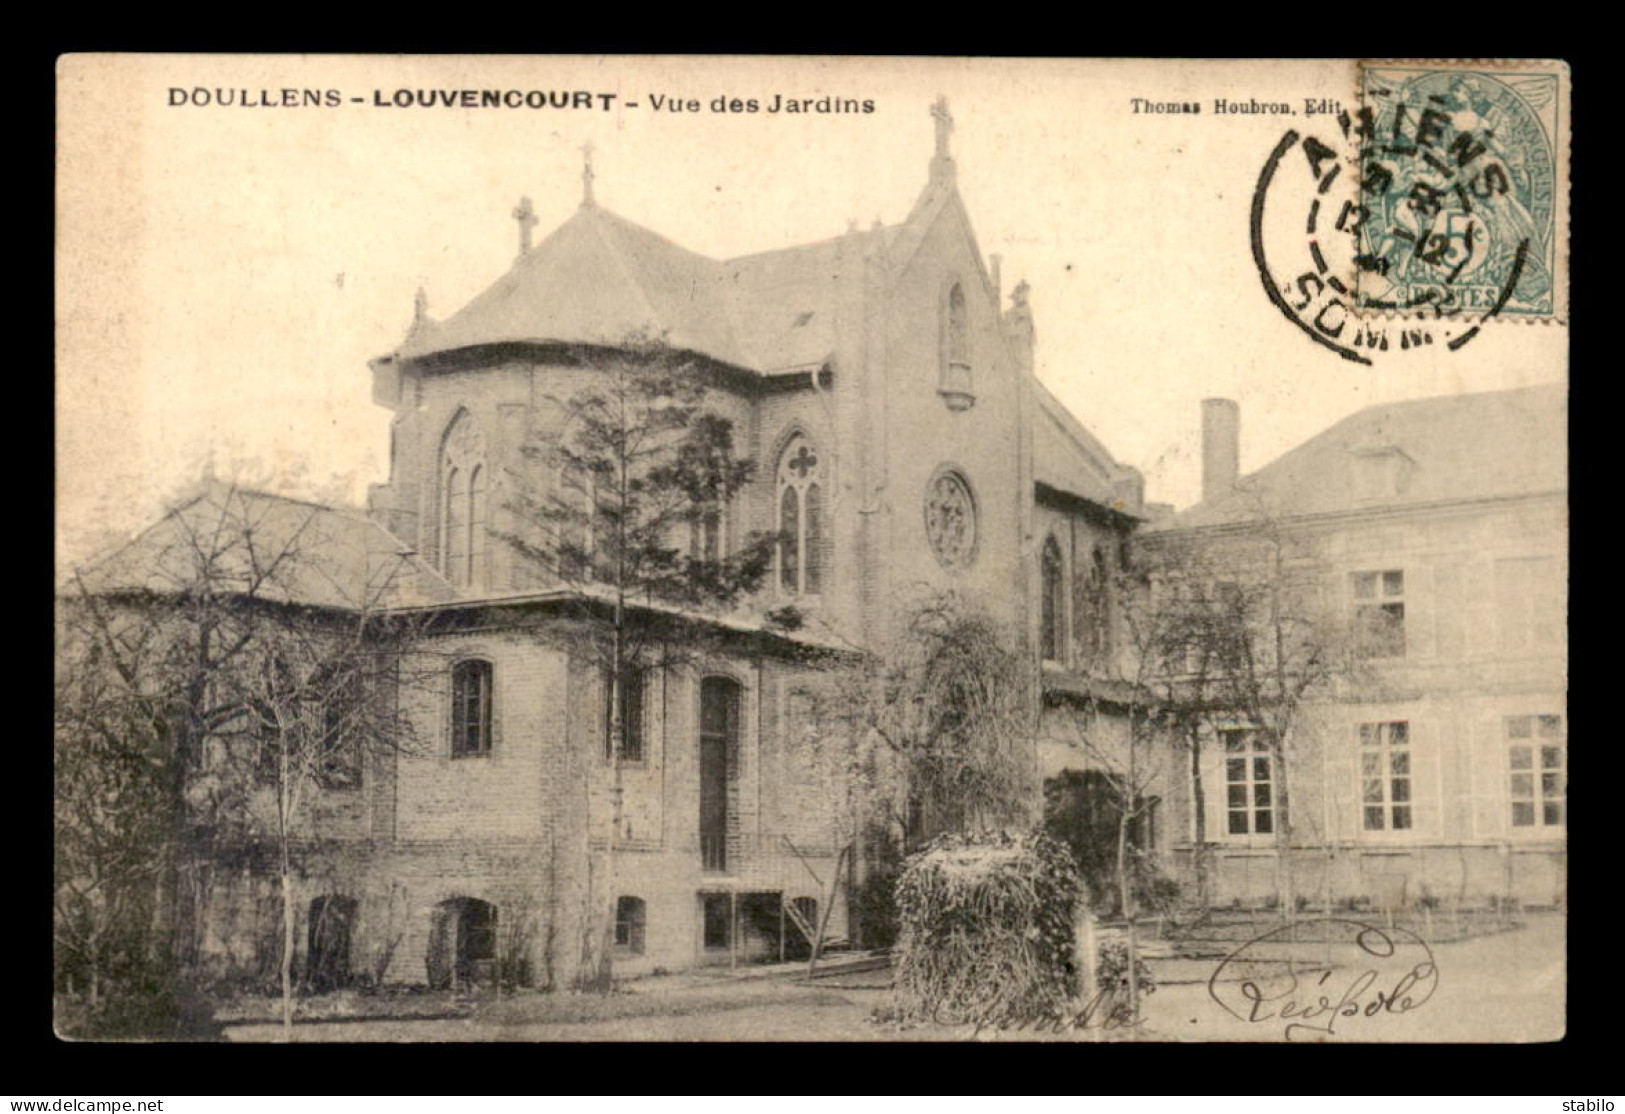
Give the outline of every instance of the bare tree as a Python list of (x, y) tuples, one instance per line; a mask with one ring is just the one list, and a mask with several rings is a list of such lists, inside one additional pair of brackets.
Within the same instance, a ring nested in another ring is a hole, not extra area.
[[(705, 619), (731, 608), (763, 582), (777, 536), (760, 532), (729, 538), (734, 500), (754, 476), (753, 461), (735, 454), (732, 422), (707, 405), (709, 370), (697, 359), (670, 347), (663, 339), (637, 334), (606, 348), (579, 346), (567, 353), (566, 363), (588, 370), (589, 378), (573, 395), (549, 398), (554, 414), (524, 445), (525, 470), (513, 477), (511, 509), (516, 525), (505, 537), (521, 559), (554, 583), (573, 590), (579, 620), (577, 650), (602, 674), (607, 692), (608, 759), (612, 777), (608, 847), (598, 872), (608, 897), (591, 897), (581, 964), (586, 980), (604, 991), (612, 985), (614, 870), (624, 829), (622, 767), (629, 748), (628, 691), (648, 669), (682, 665), (705, 630)], [(588, 852), (589, 878), (596, 858)]]
[[(1295, 919), (1298, 897), (1292, 858), (1293, 841), (1315, 826), (1297, 815), (1292, 800), (1305, 755), (1312, 751), (1314, 725), (1307, 713), (1316, 702), (1335, 698), (1371, 675), (1366, 663), (1371, 639), (1384, 637), (1383, 630), (1357, 631), (1327, 603), (1324, 569), (1310, 538), (1294, 532), (1258, 500), (1254, 516), (1239, 530), (1152, 538), (1141, 552), (1170, 614), (1170, 638), (1163, 654), (1170, 693), (1178, 699), (1192, 746), (1199, 746), (1200, 728), (1229, 724), (1243, 742), (1267, 755), (1275, 771), (1270, 829), (1277, 854), (1277, 895), (1286, 919)], [(1200, 777), (1200, 755), (1192, 753), (1193, 777)]]
[(791, 742), (797, 756), (811, 767), (829, 797), (829, 813), (840, 846), (850, 846), (858, 870), (885, 869), (885, 863), (869, 862), (873, 843), (902, 851), (937, 833), (951, 831), (972, 834), (992, 829), (1024, 830), (1033, 822), (1037, 785), (1037, 673), (1027, 655), (1013, 646), (1010, 633), (954, 593), (941, 591), (900, 607), (895, 635), (878, 651), (852, 646), (823, 658), (805, 682), (804, 730)]
[(1111, 871), (1117, 905), (1126, 927), (1126, 1009), (1137, 1017), (1141, 997), (1139, 924), (1143, 897), (1156, 878), (1146, 840), (1136, 836), (1149, 827), (1149, 813), (1158, 797), (1152, 791), (1166, 782), (1171, 756), (1182, 739), (1179, 695), (1163, 667), (1170, 647), (1179, 640), (1181, 613), (1153, 591), (1143, 570), (1118, 561), (1099, 570), (1088, 626), (1103, 633), (1089, 646), (1075, 648), (1077, 669), (1073, 681), (1052, 687), (1059, 714), (1046, 719), (1052, 733), (1087, 756), (1089, 766), (1100, 772), (1113, 819)]
[[(75, 577), (59, 605), (58, 756), (58, 947), (91, 951), (106, 932), (70, 928), (86, 921), (86, 896), (123, 861), (105, 832), (129, 830), (147, 863), (148, 967), (185, 980), (195, 974), (208, 909), (210, 860), (224, 850), (269, 841), (274, 846), (282, 894), (282, 982), (284, 1022), (291, 1025), (295, 848), (321, 836), (299, 820), (313, 794), (357, 781), (371, 757), (411, 746), (410, 725), (397, 713), (393, 690), (411, 671), (420, 621), (385, 613), (411, 575), (410, 559), (379, 530), (355, 516), (214, 481), (120, 551)], [(149, 790), (137, 805), (128, 795), (137, 780)]]

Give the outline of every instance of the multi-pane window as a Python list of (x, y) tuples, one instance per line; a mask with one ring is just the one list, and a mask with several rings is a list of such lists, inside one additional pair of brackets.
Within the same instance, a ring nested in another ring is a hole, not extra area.
[(559, 473), (554, 509), (559, 518), (558, 533), (559, 546), (558, 559), (558, 573), (565, 580), (591, 579), (593, 572), (593, 559), (597, 548), (599, 523), (597, 484), (591, 473), (579, 464), (566, 464)]
[(725, 677), (706, 677), (701, 683), (699, 737), (699, 796), (700, 844), (703, 870), (714, 872), (725, 871), (728, 864), (727, 848), (729, 829), (729, 783), (735, 775), (739, 738), (741, 687), (735, 682)]
[(1096, 661), (1110, 653), (1112, 616), (1111, 607), (1111, 580), (1106, 553), (1099, 545), (1092, 547), (1087, 575), (1078, 579), (1078, 590), (1082, 597), (1075, 606), (1075, 624), (1078, 628), (1078, 641), (1083, 653)]
[[(643, 670), (629, 667), (623, 671), (621, 683), (618, 688), (622, 732), (617, 751), (622, 762), (642, 762), (644, 757), (645, 688)], [(602, 677), (604, 695), (605, 735), (605, 760), (612, 761), (617, 752), (610, 694), (610, 670), (604, 669)]]
[(456, 663), (452, 672), (452, 723), (451, 754), (454, 758), (488, 755), (491, 749), (492, 667), (489, 661), (470, 659)]
[(1562, 827), (1565, 823), (1566, 791), (1566, 742), (1562, 715), (1553, 714), (1508, 716), (1505, 720), (1510, 776), (1511, 823), (1514, 828)]
[(617, 899), (615, 926), (615, 945), (618, 950), (631, 955), (643, 954), (645, 947), (646, 921), (646, 903), (642, 899), (632, 896), (622, 896)]
[(1276, 830), (1275, 770), (1266, 732), (1255, 729), (1225, 729), (1220, 732), (1224, 747), (1227, 829), (1229, 835), (1271, 834)]
[(323, 788), (335, 790), (360, 789), (362, 774), (360, 735), (361, 720), (365, 712), (360, 678), (353, 673), (347, 673), (335, 668), (322, 671), (312, 684), (317, 698), (321, 700), (321, 735), (317, 754), (316, 779)]
[(1047, 661), (1059, 662), (1063, 660), (1063, 633), (1065, 626), (1065, 574), (1063, 557), (1057, 541), (1052, 536), (1047, 538), (1041, 552), (1040, 566), (1041, 580), (1041, 618), (1040, 641), (1042, 658)]
[(1412, 828), (1412, 753), (1407, 721), (1359, 724), (1363, 828), (1367, 831), (1408, 830)]
[(712, 505), (701, 511), (691, 525), (690, 544), (690, 557), (697, 561), (716, 562), (727, 555), (727, 516), (722, 506)]
[(1352, 573), (1351, 581), (1354, 607), (1353, 617), (1359, 649), (1364, 656), (1376, 658), (1392, 658), (1405, 656), (1405, 581), (1402, 569)]
[(823, 488), (819, 455), (806, 438), (797, 435), (785, 446), (778, 468), (779, 585), (782, 593), (794, 595), (818, 595), (822, 588), (824, 530)]
[(289, 725), (284, 719), (292, 720), (298, 692), (298, 686), (293, 670), (281, 656), (273, 656), (263, 667), (262, 694), (251, 703), (257, 728), (258, 748), (255, 774), (260, 785), (275, 786), (281, 781), (284, 747), (291, 748), (295, 743), (284, 731)]

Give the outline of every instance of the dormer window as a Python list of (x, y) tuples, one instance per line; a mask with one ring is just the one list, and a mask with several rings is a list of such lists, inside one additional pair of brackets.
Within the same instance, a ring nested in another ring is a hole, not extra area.
[(945, 293), (941, 316), (941, 359), (939, 393), (951, 410), (959, 411), (967, 409), (974, 404), (975, 398), (972, 388), (972, 373), (970, 335), (966, 298), (962, 284), (954, 280)]
[(1353, 462), (1353, 494), (1356, 500), (1375, 500), (1398, 497), (1408, 490), (1411, 467), (1411, 461), (1400, 449), (1389, 447), (1356, 450)]

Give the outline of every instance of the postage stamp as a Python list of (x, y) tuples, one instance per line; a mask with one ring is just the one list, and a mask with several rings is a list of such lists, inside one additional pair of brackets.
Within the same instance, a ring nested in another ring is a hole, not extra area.
[(1358, 307), (1366, 310), (1439, 313), (1466, 317), (1551, 318), (1563, 315), (1566, 271), (1566, 70), (1549, 64), (1496, 68), (1455, 65), (1363, 64), (1360, 69), (1360, 113), (1352, 128), (1359, 140), (1359, 197), (1356, 208), (1359, 254), (1355, 257)]
[(1474, 340), (1489, 321), (1566, 322), (1568, 70), (1562, 63), (1359, 63), (1355, 66), (1356, 96), (1351, 110), (1336, 102), (1291, 120), (1264, 163), (1255, 186), (1250, 223), (1254, 262), (1271, 302), (1316, 343), (1358, 364), (1435, 346), (1451, 354)]

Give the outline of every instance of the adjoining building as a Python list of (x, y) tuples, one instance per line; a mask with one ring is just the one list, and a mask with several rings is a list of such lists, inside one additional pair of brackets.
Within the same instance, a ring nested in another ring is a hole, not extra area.
[[(1566, 623), (1568, 550), (1566, 387), (1553, 385), (1368, 406), (1244, 478), (1237, 476), (1239, 411), (1228, 399), (1204, 403), (1204, 498), (1195, 507), (1148, 524), (1137, 541), (1148, 550), (1180, 543), (1213, 566), (1240, 569), (1277, 559), (1326, 630), (1350, 632), (1350, 668), (1305, 698), (1298, 749), (1285, 764), (1260, 745), (1256, 724), (1215, 713), (1209, 723), (1198, 779), (1186, 779), (1167, 797), (1170, 831), (1167, 852), (1187, 880), (1198, 851), (1209, 853), (1214, 901), (1261, 905), (1276, 892), (1276, 815), (1284, 779), (1290, 779), (1294, 870), (1303, 900), (1366, 901), (1378, 908), (1421, 902), (1479, 906), (1505, 900), (1550, 907), (1565, 902), (1568, 740)], [(1195, 842), (1196, 792), (1203, 797), (1206, 848)]]

